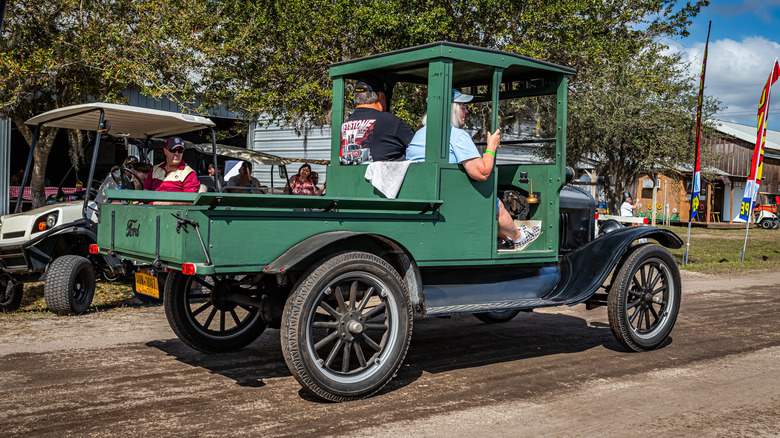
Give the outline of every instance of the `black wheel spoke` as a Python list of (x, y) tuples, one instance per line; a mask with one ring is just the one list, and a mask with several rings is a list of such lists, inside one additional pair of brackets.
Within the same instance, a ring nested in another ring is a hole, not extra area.
[(361, 345), (357, 342), (355, 342), (354, 347), (359, 364), (361, 368), (367, 367), (366, 366), (366, 361), (362, 349)]
[(316, 343), (315, 343), (314, 347), (315, 351), (320, 349), (338, 337), (339, 335), (338, 331), (334, 331), (327, 336)]
[(197, 276), (193, 276), (192, 279), (193, 281), (198, 283), (203, 286), (209, 289), (212, 289), (214, 285), (210, 284), (203, 279)]
[(649, 309), (650, 313), (651, 312), (654, 319), (654, 322), (656, 322), (660, 319), (658, 314), (654, 308), (654, 307), (651, 306)]
[(653, 290), (661, 279), (663, 278), (663, 274), (659, 269), (657, 273), (657, 274), (652, 280), (648, 288), (649, 290)]
[(211, 302), (206, 302), (200, 307), (191, 313), (194, 318), (196, 316), (206, 309), (212, 305)]
[(234, 309), (231, 309), (230, 312), (232, 318), (236, 325), (237, 326), (241, 325), (241, 322), (236, 313)]
[(347, 306), (344, 300), (340, 287), (337, 286), (336, 288), (333, 288), (333, 293), (337, 301), (339, 309), (340, 310), (342, 314), (347, 312)]
[(339, 324), (335, 321), (330, 321), (326, 322), (313, 322), (311, 327), (315, 328), (334, 329), (332, 330), (338, 329)]
[(640, 277), (640, 281), (638, 285), (640, 289), (646, 284), (646, 275), (645, 266), (643, 266), (639, 269)]
[(357, 298), (357, 292), (358, 280), (354, 280), (350, 286), (349, 308), (349, 310), (351, 310), (355, 309)]
[(220, 331), (223, 332), (225, 331), (225, 322), (226, 324), (225, 317), (225, 311), (220, 311)]
[(386, 306), (385, 303), (381, 303), (363, 315), (366, 321), (370, 320), (370, 319), (375, 317), (379, 313), (384, 311)]
[(368, 336), (364, 336), (364, 339), (369, 346), (373, 349), (378, 352), (381, 350), (381, 346), (375, 342), (369, 337)]
[(210, 313), (208, 317), (203, 326), (204, 326), (204, 328), (208, 329), (218, 309), (215, 306)]
[(350, 353), (351, 353), (352, 342), (346, 342), (343, 349), (342, 366), (342, 372), (346, 374), (349, 370)]
[(320, 306), (334, 318), (336, 319), (340, 319), (342, 315), (342, 314), (337, 311), (332, 307), (324, 301), (320, 301)]
[(645, 283), (644, 284), (645, 286), (651, 284), (652, 284), (653, 280), (655, 277), (655, 269), (656, 271), (655, 265), (649, 264), (651, 265), (647, 265), (648, 267), (647, 279)]
[(640, 314), (641, 310), (642, 309), (637, 309), (629, 318), (629, 323), (632, 324), (633, 324), (638, 315)]
[(388, 328), (386, 324), (380, 323), (369, 323), (365, 324), (365, 329), (368, 330), (385, 330)]
[(206, 299), (210, 298), (211, 293), (191, 293), (187, 296), (189, 300)]
[(373, 294), (375, 290), (375, 289), (372, 285), (366, 292), (360, 304), (357, 308), (358, 311), (362, 312), (365, 308)]
[(250, 307), (242, 304), (238, 304), (236, 305), (249, 313), (250, 313), (254, 310)]
[(652, 295), (656, 295), (661, 292), (665, 292), (668, 288), (666, 284), (665, 284), (659, 288), (652, 291)]
[(635, 315), (636, 317), (636, 322), (635, 327), (637, 330), (641, 329), (642, 322), (644, 317), (644, 309), (640, 308)]
[(330, 352), (325, 362), (325, 366), (330, 367), (339, 351), (341, 350), (344, 343), (343, 339), (338, 339), (338, 340), (335, 345)]
[(641, 303), (641, 299), (637, 299), (637, 300), (630, 302), (627, 305), (627, 309), (630, 309), (635, 307), (639, 304)]

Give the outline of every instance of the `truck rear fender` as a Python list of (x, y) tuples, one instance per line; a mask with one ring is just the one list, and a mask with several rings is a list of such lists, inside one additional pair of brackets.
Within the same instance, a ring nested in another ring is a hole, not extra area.
[(640, 239), (651, 239), (668, 248), (676, 249), (681, 247), (683, 243), (679, 237), (669, 230), (653, 227), (645, 226), (641, 227), (625, 227), (597, 238), (564, 256), (559, 260), (560, 274), (560, 279), (555, 289), (544, 298), (554, 300), (563, 300), (569, 305), (579, 304), (591, 297), (604, 283), (610, 273), (621, 261), (624, 255), (634, 242)]
[(335, 253), (346, 251), (362, 251), (375, 254), (383, 258), (394, 267), (405, 282), (409, 292), (415, 312), (422, 312), (422, 305), (424, 301), (421, 275), (419, 269), (409, 251), (395, 240), (376, 234), (347, 231), (333, 231), (312, 236), (298, 243), (277, 258), (264, 269), (263, 273), (276, 274), (287, 272), (304, 271), (319, 261)]

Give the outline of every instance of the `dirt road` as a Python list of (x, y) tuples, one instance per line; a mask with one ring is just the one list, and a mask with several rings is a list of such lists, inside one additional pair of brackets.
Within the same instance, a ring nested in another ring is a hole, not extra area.
[(612, 338), (604, 308), (588, 311), (582, 306), (523, 314), (503, 325), (486, 325), (471, 317), (416, 319), (411, 349), (399, 374), (380, 394), (368, 400), (339, 404), (321, 403), (304, 394), (283, 363), (277, 330), (267, 330), (256, 343), (236, 353), (206, 356), (183, 345), (169, 329), (161, 307), (125, 308), (66, 318), (50, 315), (0, 316), (0, 433), (4, 436), (326, 436), (566, 436), (776, 436), (780, 433), (780, 272), (731, 278), (684, 275), (682, 311), (669, 344), (654, 352), (626, 354)]

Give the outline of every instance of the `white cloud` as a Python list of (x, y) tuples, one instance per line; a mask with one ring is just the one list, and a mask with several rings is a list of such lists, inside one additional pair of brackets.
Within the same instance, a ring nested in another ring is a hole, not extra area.
[[(705, 82), (705, 95), (714, 97), (720, 100), (724, 109), (715, 117), (726, 120), (755, 126), (758, 101), (775, 60), (780, 57), (780, 43), (774, 42), (762, 37), (747, 37), (740, 41), (725, 39), (710, 42), (708, 53), (708, 61)], [(697, 78), (700, 74), (704, 47), (704, 41), (691, 47), (677, 49), (683, 53), (683, 59), (690, 62), (690, 70)], [(768, 125), (769, 129), (780, 130), (780, 81), (773, 86), (770, 104), (770, 119)]]

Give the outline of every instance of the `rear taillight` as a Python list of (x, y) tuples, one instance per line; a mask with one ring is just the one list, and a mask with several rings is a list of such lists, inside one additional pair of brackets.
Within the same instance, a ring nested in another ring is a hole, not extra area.
[(196, 271), (195, 266), (193, 263), (186, 263), (182, 264), (182, 273), (189, 276), (194, 275)]
[(99, 253), (99, 249), (98, 245), (94, 244), (90, 244), (88, 248), (88, 252), (91, 254), (97, 254)]

